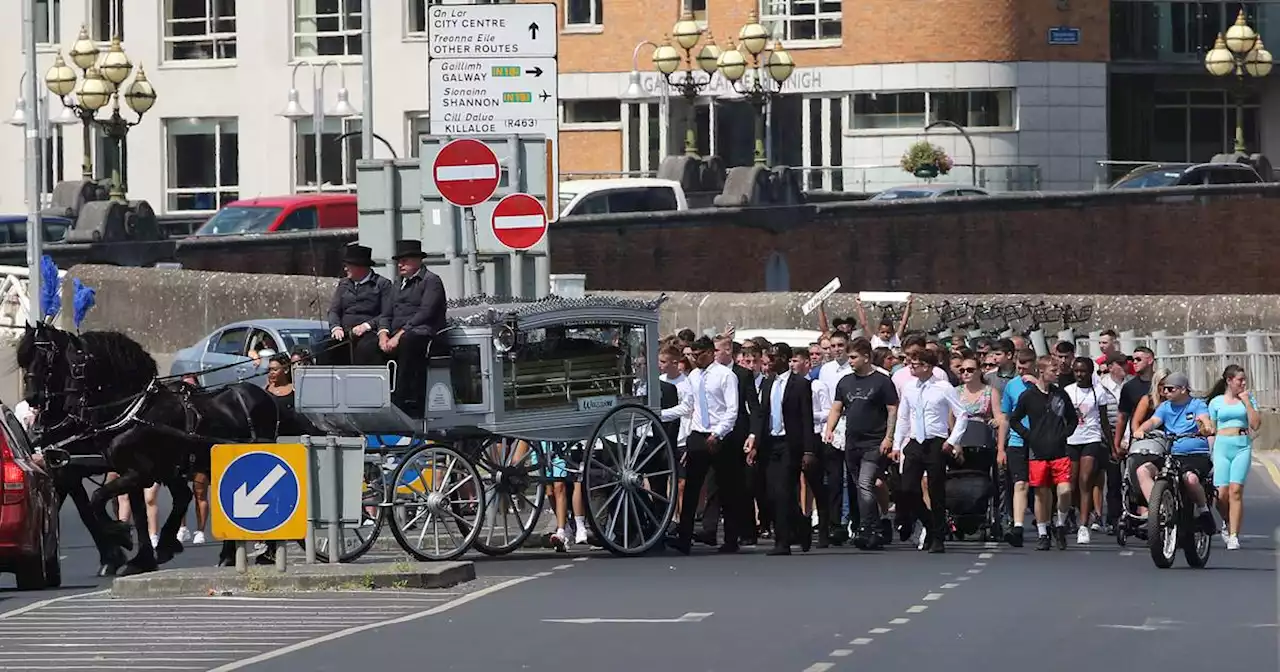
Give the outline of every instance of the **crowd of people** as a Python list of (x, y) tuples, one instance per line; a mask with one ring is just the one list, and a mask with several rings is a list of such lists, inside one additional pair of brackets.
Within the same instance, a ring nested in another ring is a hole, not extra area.
[[(1102, 331), (1097, 358), (1078, 356), (1074, 341), (1053, 342), (1047, 354), (1036, 354), (1024, 337), (939, 340), (930, 334), (907, 331), (909, 311), (899, 321), (882, 320), (870, 338), (853, 334), (858, 320), (841, 319), (806, 350), (757, 338), (735, 342), (732, 333), (699, 337), (689, 329), (664, 339), (659, 349), (662, 420), (678, 447), (681, 469), (677, 524), (666, 545), (687, 554), (695, 542), (716, 546), (723, 554), (772, 538), (772, 556), (851, 542), (860, 549), (876, 550), (897, 539), (933, 553), (944, 553), (946, 540), (957, 536), (947, 503), (947, 473), (958, 468), (988, 472), (996, 510), (989, 532), (1014, 547), (1024, 545), (1030, 503), (1037, 550), (1064, 549), (1072, 532), (1078, 545), (1091, 544), (1096, 534), (1112, 534), (1123, 511), (1142, 518), (1162, 456), (1128, 453), (1129, 446), (1159, 428), (1175, 437), (1170, 448), (1188, 471), (1184, 476), (1206, 534), (1218, 530), (1227, 549), (1239, 549), (1243, 489), (1250, 463), (1251, 438), (1261, 419), (1242, 367), (1230, 365), (1206, 398), (1195, 397), (1185, 373), (1157, 370), (1154, 352), (1142, 346), (1123, 354), (1115, 331)], [(1202, 488), (1217, 487), (1220, 528), (1216, 528)], [(1122, 479), (1132, 483), (1130, 501), (1122, 501)]]

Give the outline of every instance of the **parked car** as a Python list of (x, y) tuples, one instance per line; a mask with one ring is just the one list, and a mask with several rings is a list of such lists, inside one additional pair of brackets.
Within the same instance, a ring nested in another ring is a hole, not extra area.
[[(27, 241), (27, 232), (28, 226), (27, 215), (0, 215), (0, 245), (25, 245)], [(69, 218), (52, 216), (43, 216), (42, 221), (44, 233), (43, 242), (48, 243), (55, 243), (64, 241), (68, 232), (73, 226), (73, 222)]]
[(689, 208), (685, 192), (678, 181), (654, 178), (621, 178), (617, 179), (579, 180), (561, 182), (559, 186), (559, 216), (654, 212), (684, 210)]
[(1142, 166), (1131, 171), (1111, 185), (1110, 189), (1132, 189), (1183, 186), (1261, 183), (1262, 179), (1253, 167), (1244, 163), (1193, 163), (1158, 163)]
[(988, 196), (989, 192), (978, 187), (949, 184), (923, 184), (890, 188), (876, 194), (867, 200), (874, 201), (925, 200), (966, 196)]
[(734, 330), (734, 339), (740, 342), (750, 339), (761, 337), (773, 344), (785, 343), (797, 351), (807, 351), (810, 344), (821, 340), (821, 332), (815, 330), (793, 329), (745, 329), (739, 328)]
[(195, 231), (194, 236), (235, 235), (308, 231), (323, 229), (354, 228), (358, 226), (357, 201), (356, 194), (311, 194), (247, 199), (231, 202), (217, 212)]
[(279, 353), (290, 353), (299, 348), (313, 349), (329, 337), (330, 329), (326, 321), (316, 320), (267, 318), (233, 323), (217, 329), (194, 345), (180, 351), (176, 354), (170, 369), (170, 375), (181, 375), (203, 371), (211, 371), (198, 376), (199, 383), (206, 387), (230, 384), (243, 380), (265, 385), (267, 365), (271, 355)]
[(61, 586), (59, 505), (52, 477), (34, 457), (25, 430), (9, 408), (0, 403), (0, 517), (0, 572), (15, 573), (17, 586), (21, 591)]

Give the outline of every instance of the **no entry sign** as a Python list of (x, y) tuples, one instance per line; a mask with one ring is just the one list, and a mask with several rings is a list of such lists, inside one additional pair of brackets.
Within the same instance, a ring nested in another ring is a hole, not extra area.
[(440, 149), (433, 164), (433, 178), (436, 188), (445, 200), (458, 207), (471, 207), (488, 200), (494, 193), (499, 183), (500, 171), (498, 160), (494, 152), (485, 143), (472, 139), (459, 139), (450, 142)]
[(547, 227), (546, 213), (542, 204), (535, 197), (522, 193), (515, 193), (505, 197), (496, 205), (492, 217), (492, 229), (498, 241), (507, 247), (516, 250), (527, 250), (538, 244), (546, 233)]

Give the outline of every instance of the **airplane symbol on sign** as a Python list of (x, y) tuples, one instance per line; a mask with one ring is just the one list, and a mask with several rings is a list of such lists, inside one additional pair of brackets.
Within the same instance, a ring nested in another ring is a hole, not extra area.
[(544, 103), (548, 98), (552, 97), (544, 90), (541, 94), (540, 98)]

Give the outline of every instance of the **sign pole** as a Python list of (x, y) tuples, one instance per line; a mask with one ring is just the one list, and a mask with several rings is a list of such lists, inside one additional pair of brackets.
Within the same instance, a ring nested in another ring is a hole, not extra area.
[(237, 573), (243, 574), (247, 572), (248, 558), (248, 554), (246, 546), (246, 542), (238, 541), (235, 544), (235, 566)]
[(467, 260), (470, 272), (470, 286), (467, 290), (467, 296), (480, 296), (484, 290), (484, 283), (483, 268), (480, 264), (478, 257), (478, 237), (474, 209), (466, 206), (463, 210), (464, 216), (464, 234), (466, 238), (468, 247)]
[(278, 572), (283, 573), (287, 572), (287, 564), (288, 542), (282, 542), (277, 544), (275, 558), (275, 567)]
[(326, 455), (329, 468), (329, 491), (335, 494), (332, 502), (325, 502), (329, 513), (327, 534), (328, 540), (328, 556), (330, 564), (339, 564), (341, 556), (341, 501), (340, 490), (341, 484), (340, 471), (341, 467), (339, 450), (337, 440), (334, 436), (330, 435), (325, 439)]
[(43, 319), (42, 288), (43, 227), (41, 209), (41, 189), (42, 163), (41, 154), (45, 149), (40, 142), (39, 127), (42, 122), (38, 105), (39, 85), (42, 79), (38, 72), (36, 46), (35, 16), (39, 9), (36, 0), (21, 0), (21, 16), (23, 27), (24, 60), (26, 71), (23, 94), (25, 123), (25, 187), (27, 211), (27, 258), (28, 272), (27, 295), (28, 300), (27, 325), (34, 326)]
[[(317, 542), (316, 535), (317, 524), (320, 517), (318, 510), (312, 508), (306, 526), (304, 539), (305, 545), (305, 562), (309, 565), (316, 565), (317, 555), (316, 546)], [(310, 435), (303, 435), (300, 439), (308, 453), (308, 460), (311, 465), (317, 464), (314, 455), (314, 449)]]

